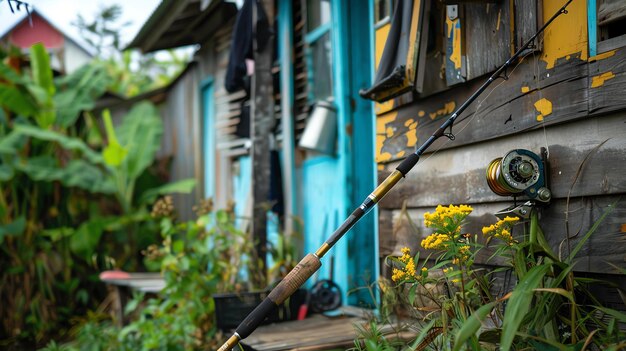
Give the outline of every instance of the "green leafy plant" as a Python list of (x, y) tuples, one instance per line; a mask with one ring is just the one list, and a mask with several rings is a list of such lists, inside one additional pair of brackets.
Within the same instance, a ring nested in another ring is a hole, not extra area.
[(156, 241), (158, 226), (149, 215), (147, 205), (160, 194), (172, 192), (188, 192), (193, 186), (193, 180), (137, 191), (136, 183), (153, 162), (159, 144), (162, 127), (155, 108), (146, 104), (139, 104), (124, 118), (117, 129), (109, 128), (118, 135), (117, 143), (126, 153), (122, 155), (112, 147), (101, 149), (106, 138), (93, 115), (84, 111), (92, 109), (98, 96), (103, 93), (109, 79), (106, 70), (99, 64), (85, 66), (68, 76), (53, 78), (47, 52), (40, 43), (31, 48), (30, 67), (25, 67), (23, 58), (10, 53), (0, 65), (0, 251), (0, 266), (9, 268), (0, 271), (0, 323), (0, 346), (19, 349), (32, 348), (47, 341), (51, 335), (68, 334), (71, 318), (95, 307), (103, 296), (97, 285), (96, 273), (102, 268), (115, 267), (135, 268), (141, 265), (140, 249)]
[[(519, 218), (507, 217), (482, 229), (485, 241), (463, 232), (463, 223), (472, 210), (469, 206), (440, 206), (432, 213), (424, 214), (424, 225), (434, 231), (420, 243), (423, 248), (439, 254), (436, 258), (420, 260), (419, 251), (414, 257), (408, 248), (403, 248), (401, 257), (391, 257), (389, 261), (394, 265), (392, 280), (398, 284), (393, 293), (406, 296), (406, 308), (417, 322), (420, 340), (412, 343), (411, 349), (492, 350), (530, 349), (549, 350), (580, 350), (592, 345), (604, 350), (624, 348), (625, 333), (615, 326), (624, 320), (624, 314), (603, 306), (585, 287), (587, 280), (576, 276), (573, 271), (576, 255), (616, 204), (609, 206), (601, 217), (581, 239), (566, 258), (560, 260), (550, 248), (539, 225), (537, 212), (532, 210), (526, 236), (513, 235), (513, 227), (518, 226)], [(507, 270), (513, 272), (518, 284), (510, 291), (500, 296), (494, 296), (491, 275)], [(505, 260), (499, 262), (503, 267), (489, 272), (474, 264), (476, 256), (484, 247), (483, 241), (494, 248), (493, 256)]]
[(124, 328), (115, 327), (108, 318), (95, 322), (93, 318), (76, 328), (75, 339), (71, 342), (61, 345), (52, 342), (47, 346), (67, 351), (93, 349), (95, 340), (85, 337), (90, 331), (104, 336), (95, 349), (103, 350), (208, 350), (217, 348), (224, 341), (216, 326), (215, 306), (212, 295), (219, 292), (230, 292), (252, 289), (243, 273), (254, 268), (250, 259), (253, 248), (248, 234), (237, 229), (233, 212), (228, 209), (213, 210), (211, 200), (203, 201), (197, 208), (198, 218), (193, 221), (179, 222), (174, 218), (171, 198), (166, 197), (158, 200), (154, 205), (151, 215), (158, 219), (162, 240), (161, 245), (152, 245), (144, 252), (148, 259), (159, 263), (166, 285), (156, 298), (146, 299), (143, 294), (137, 294), (127, 306), (126, 313), (133, 313), (134, 319)]

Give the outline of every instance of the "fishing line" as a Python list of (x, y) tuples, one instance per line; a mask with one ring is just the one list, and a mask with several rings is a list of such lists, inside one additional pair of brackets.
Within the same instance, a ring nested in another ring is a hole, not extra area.
[[(534, 71), (535, 83), (539, 97), (539, 101), (543, 100), (542, 90), (539, 81), (539, 76), (540, 72), (538, 64), (538, 58), (534, 51), (533, 52)], [(543, 131), (545, 145), (546, 151), (546, 158), (549, 159), (550, 153), (548, 142), (546, 127), (545, 121), (545, 117), (544, 115), (541, 121), (540, 120)], [(539, 45), (543, 45), (543, 38), (541, 38)]]
[[(483, 104), (490, 96), (490, 95), (504, 83), (508, 80), (504, 79), (500, 82), (490, 90), (485, 98), (479, 101), (477, 106), (475, 112), (466, 117), (458, 119), (458, 123), (468, 120), (459, 130), (459, 131), (455, 133), (458, 137), (473, 121), (479, 113), (481, 108)], [(429, 159), (439, 152), (442, 149), (450, 142), (454, 140), (446, 138), (443, 143), (439, 146), (423, 160), (423, 164), (427, 163)], [(527, 53), (519, 59), (518, 63), (514, 66), (509, 75), (511, 75), (530, 53)]]

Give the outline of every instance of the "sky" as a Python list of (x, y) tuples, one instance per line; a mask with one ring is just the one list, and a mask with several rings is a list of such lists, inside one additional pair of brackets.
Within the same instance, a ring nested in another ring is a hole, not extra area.
[[(88, 21), (92, 20), (100, 8), (109, 6), (113, 4), (119, 4), (123, 9), (121, 18), (118, 23), (123, 23), (129, 21), (133, 23), (122, 31), (122, 47), (129, 43), (134, 37), (140, 29), (143, 24), (149, 17), (160, 2), (160, 0), (42, 0), (21, 0), (29, 4), (40, 12), (56, 26), (74, 40), (84, 43), (77, 28), (70, 23), (75, 22), (79, 13)], [(6, 0), (0, 0), (0, 36), (22, 19), (24, 11), (13, 13), (12, 14)]]

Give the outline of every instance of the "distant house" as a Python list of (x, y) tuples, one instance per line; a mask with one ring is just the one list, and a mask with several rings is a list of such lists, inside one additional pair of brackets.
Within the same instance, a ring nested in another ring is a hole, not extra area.
[(7, 48), (11, 46), (16, 46), (26, 52), (33, 44), (40, 42), (47, 48), (50, 54), (52, 68), (63, 73), (70, 73), (90, 61), (94, 57), (89, 51), (62, 31), (40, 12), (33, 10), (28, 14), (24, 13), (23, 19), (3, 33), (0, 33), (0, 46)]

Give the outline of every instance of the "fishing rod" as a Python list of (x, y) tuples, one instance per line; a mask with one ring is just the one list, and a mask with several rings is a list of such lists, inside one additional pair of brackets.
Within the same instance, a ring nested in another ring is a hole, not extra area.
[(239, 325), (232, 336), (220, 347), (217, 351), (230, 351), (242, 340), (249, 336), (265, 319), (272, 311), (280, 305), (307, 281), (321, 266), (321, 259), (346, 233), (386, 195), (417, 163), (424, 152), (438, 139), (444, 136), (454, 141), (455, 137), (451, 132), (453, 124), (461, 113), (486, 90), (489, 85), (498, 78), (509, 79), (506, 75), (506, 70), (559, 15), (567, 13), (566, 7), (574, 0), (568, 0), (547, 22), (500, 67), (412, 154), (402, 161), (398, 166), (349, 216), (321, 246), (316, 252), (307, 254), (269, 294)]

